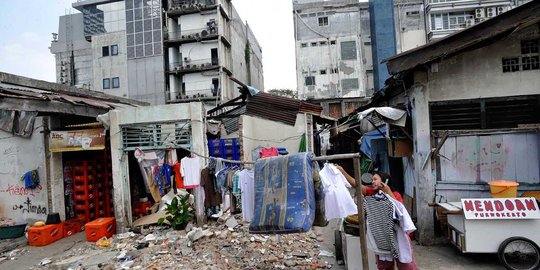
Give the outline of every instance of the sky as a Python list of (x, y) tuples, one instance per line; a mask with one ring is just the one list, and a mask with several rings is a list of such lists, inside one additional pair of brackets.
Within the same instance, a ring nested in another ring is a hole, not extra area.
[[(49, 47), (52, 39), (52, 33), (57, 33), (59, 16), (70, 13), (71, 4), (75, 0), (36, 0), (18, 1), (0, 0), (0, 71), (42, 80), (55, 82), (55, 64), (54, 55), (50, 53)], [(263, 69), (264, 81), (266, 90), (279, 88), (296, 89), (294, 30), (292, 12), (292, 0), (233, 0), (232, 2), (243, 21), (247, 21), (262, 48), (263, 54)], [(73, 13), (78, 11), (71, 9)]]

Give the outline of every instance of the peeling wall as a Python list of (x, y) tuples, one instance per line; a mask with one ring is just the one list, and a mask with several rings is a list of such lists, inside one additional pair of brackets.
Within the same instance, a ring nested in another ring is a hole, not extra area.
[(245, 115), (241, 116), (241, 133), (242, 139), (243, 159), (247, 161), (252, 161), (252, 150), (258, 146), (267, 147), (285, 147), (290, 154), (298, 153), (300, 143), (302, 134), (306, 133), (306, 114), (297, 114), (295, 126), (291, 126), (283, 123)]
[[(45, 150), (43, 130), (43, 117), (37, 117), (34, 124), (34, 132), (30, 138), (25, 138), (14, 136), (10, 133), (0, 130), (0, 217), (12, 218), (17, 221), (24, 221), (27, 219), (46, 219), (47, 215), (50, 211), (48, 207), (47, 182), (45, 159)], [(26, 189), (21, 178), (26, 172), (37, 169), (39, 174), (40, 182), (39, 186), (34, 189)]]

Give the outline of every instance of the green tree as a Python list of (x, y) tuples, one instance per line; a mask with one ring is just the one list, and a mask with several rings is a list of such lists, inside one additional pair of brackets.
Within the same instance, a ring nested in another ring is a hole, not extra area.
[(270, 89), (272, 90), (268, 90), (268, 93), (275, 95), (287, 97), (292, 98), (297, 98), (297, 91), (296, 91), (289, 89)]

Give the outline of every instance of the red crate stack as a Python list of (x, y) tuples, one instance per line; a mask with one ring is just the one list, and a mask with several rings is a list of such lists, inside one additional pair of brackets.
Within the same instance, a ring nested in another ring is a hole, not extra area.
[(114, 210), (112, 204), (112, 200), (113, 196), (112, 191), (112, 170), (110, 157), (106, 152), (102, 158), (102, 162), (97, 163), (96, 176), (97, 176), (98, 198), (98, 208), (97, 217), (114, 217)]
[(86, 222), (93, 220), (96, 218), (98, 212), (97, 207), (97, 195), (98, 190), (96, 186), (95, 175), (95, 162), (91, 161), (73, 161), (73, 176), (74, 196), (76, 217), (82, 219)]

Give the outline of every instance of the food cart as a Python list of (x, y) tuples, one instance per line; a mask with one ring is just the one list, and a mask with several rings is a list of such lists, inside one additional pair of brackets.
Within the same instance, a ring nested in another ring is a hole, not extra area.
[(540, 269), (540, 211), (537, 200), (533, 198), (473, 198), (471, 199), (463, 199), (459, 202), (438, 203), (437, 205), (443, 208), (447, 215), (448, 227), (448, 236), (451, 243), (464, 253), (497, 253), (502, 264), (508, 269)]

